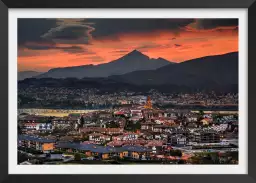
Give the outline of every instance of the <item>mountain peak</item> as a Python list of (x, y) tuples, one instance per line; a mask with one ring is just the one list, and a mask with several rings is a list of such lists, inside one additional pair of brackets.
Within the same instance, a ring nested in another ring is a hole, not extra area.
[(144, 56), (148, 57), (139, 51), (135, 49), (136, 50), (134, 50), (130, 52), (126, 55), (124, 56), (143, 56), (146, 57)]

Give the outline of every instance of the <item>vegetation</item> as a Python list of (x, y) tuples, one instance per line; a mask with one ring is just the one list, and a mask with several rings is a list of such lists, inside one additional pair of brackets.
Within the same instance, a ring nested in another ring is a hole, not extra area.
[(84, 116), (81, 116), (80, 121), (79, 128), (82, 128), (85, 122), (84, 118), (82, 117)]
[(216, 152), (205, 152), (203, 153), (196, 153), (195, 156), (191, 157), (189, 161), (193, 164), (236, 164), (238, 161), (238, 152), (229, 152), (220, 156), (220, 154)]
[(141, 123), (139, 122), (133, 123), (132, 121), (128, 121), (128, 123), (126, 125), (125, 130), (130, 131), (136, 132), (136, 131), (141, 129)]
[(77, 161), (81, 161), (81, 155), (78, 153), (77, 152), (74, 156), (74, 160)]
[(179, 150), (171, 150), (170, 152), (170, 156), (176, 156), (181, 157), (182, 156), (182, 152)]
[(22, 130), (19, 124), (18, 125), (18, 133), (19, 135), (22, 134)]
[(18, 149), (25, 152), (33, 154), (42, 154), (42, 151), (37, 150), (29, 148), (21, 147), (18, 148)]
[(108, 128), (118, 128), (121, 126), (119, 124), (113, 121), (112, 121), (106, 124), (107, 129)]

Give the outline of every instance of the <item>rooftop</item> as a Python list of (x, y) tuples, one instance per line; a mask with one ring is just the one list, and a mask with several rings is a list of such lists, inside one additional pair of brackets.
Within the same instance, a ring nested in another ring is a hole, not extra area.
[(46, 143), (54, 143), (55, 141), (54, 139), (50, 139), (41, 137), (33, 136), (23, 135), (19, 135), (18, 138), (18, 140), (25, 140), (37, 142)]

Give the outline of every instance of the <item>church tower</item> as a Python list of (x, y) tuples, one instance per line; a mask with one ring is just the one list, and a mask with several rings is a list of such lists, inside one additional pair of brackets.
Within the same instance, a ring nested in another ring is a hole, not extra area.
[(145, 107), (145, 108), (150, 109), (152, 109), (152, 103), (150, 97), (150, 96), (147, 97), (147, 101)]

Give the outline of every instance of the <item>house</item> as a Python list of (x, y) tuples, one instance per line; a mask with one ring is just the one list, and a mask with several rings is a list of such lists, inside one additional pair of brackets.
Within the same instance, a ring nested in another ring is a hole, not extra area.
[(153, 130), (153, 126), (157, 124), (156, 123), (150, 122), (144, 122), (146, 123), (141, 123), (141, 130), (151, 130), (152, 131)]
[(111, 137), (107, 135), (104, 135), (100, 133), (92, 133), (90, 134), (89, 135), (89, 141), (92, 141), (96, 143), (96, 144), (100, 143), (104, 143), (104, 142), (112, 140), (111, 139)]
[(24, 130), (36, 130), (37, 123), (33, 123), (27, 122), (23, 124), (22, 127)]
[(194, 132), (192, 135), (192, 141), (199, 143), (219, 143), (220, 141), (220, 136), (217, 132), (213, 131), (197, 131), (199, 132)]
[(210, 118), (205, 118), (200, 121), (200, 122), (204, 124), (202, 125), (210, 125), (208, 124), (212, 123), (212, 119)]
[(150, 140), (146, 143), (148, 144), (143, 145), (146, 147), (151, 148), (153, 149), (151, 150), (158, 151), (162, 150), (162, 148), (165, 143), (164, 141), (160, 140)]
[(126, 157), (128, 157), (134, 159), (142, 159), (143, 157), (147, 158), (150, 157), (150, 153), (152, 152), (152, 149), (140, 146), (133, 146), (127, 145), (122, 147), (123, 152), (123, 156)]
[(118, 148), (107, 146), (101, 146), (94, 144), (89, 144), (71, 143), (63, 143), (55, 145), (57, 146), (55, 147), (60, 150), (64, 150), (70, 152), (76, 152), (85, 153), (85, 155), (99, 159), (108, 159), (113, 157), (116, 156), (123, 158), (123, 154), (124, 150), (122, 148)]
[(136, 133), (125, 133), (121, 136), (117, 136), (120, 137), (121, 137), (122, 142), (123, 141), (132, 140), (137, 140), (139, 135)]
[(75, 120), (74, 117), (60, 117), (52, 119), (52, 123), (54, 127), (55, 128), (62, 129), (71, 128), (69, 127), (73, 128), (72, 127), (74, 128), (75, 125), (78, 121), (78, 119)]
[(116, 135), (121, 134), (123, 133), (123, 129), (121, 128), (107, 128), (95, 127), (91, 127), (89, 128), (81, 128), (79, 129), (79, 133), (87, 133), (94, 132), (103, 133), (109, 135)]
[(171, 145), (176, 146), (185, 146), (187, 144), (187, 140), (186, 136), (180, 135), (176, 135), (172, 136), (169, 136), (168, 141)]
[(169, 115), (165, 115), (165, 111), (152, 109), (144, 109), (143, 111), (143, 115), (145, 119), (153, 119), (161, 117), (167, 116)]
[(52, 131), (54, 128), (51, 123), (41, 123), (36, 125), (36, 130), (39, 131)]
[(23, 130), (27, 131), (31, 130), (44, 131), (52, 131), (53, 129), (53, 127), (51, 123), (33, 123), (27, 122), (22, 125)]
[(191, 114), (193, 115), (187, 116), (186, 120), (187, 118), (187, 122), (190, 122), (188, 123), (193, 122), (197, 122), (198, 118), (199, 117), (195, 114)]
[(54, 150), (55, 140), (53, 139), (49, 139), (40, 137), (24, 135), (19, 135), (18, 138), (18, 147), (29, 148), (47, 153), (52, 151)]
[(132, 109), (130, 110), (131, 116), (132, 117), (136, 117), (134, 118), (142, 119), (143, 117), (142, 110), (138, 109)]
[(166, 125), (154, 125), (152, 129), (153, 132), (158, 132), (162, 133), (163, 132), (167, 132), (170, 127)]
[(153, 132), (145, 131), (143, 131), (142, 137), (147, 140), (153, 140), (154, 139), (154, 135)]

